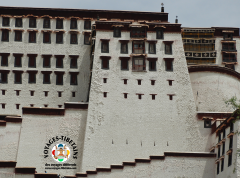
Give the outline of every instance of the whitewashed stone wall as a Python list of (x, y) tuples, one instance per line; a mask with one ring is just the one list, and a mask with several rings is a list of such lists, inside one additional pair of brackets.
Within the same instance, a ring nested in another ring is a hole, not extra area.
[[(1, 66), (1, 69), (6, 69), (10, 70), (8, 77), (8, 84), (1, 84), (0, 90), (7, 90), (5, 96), (0, 92), (0, 103), (6, 103), (6, 107), (4, 110), (0, 105), (0, 114), (17, 114), (21, 115), (21, 107), (30, 107), (30, 104), (34, 104), (34, 107), (43, 107), (47, 104), (50, 107), (58, 107), (58, 105), (64, 106), (64, 102), (68, 102), (87, 101), (87, 95), (89, 82), (90, 68), (90, 45), (84, 45), (84, 36), (83, 31), (92, 31), (90, 30), (84, 30), (84, 20), (78, 20), (78, 31), (80, 32), (78, 35), (78, 44), (70, 44), (70, 20), (63, 20), (64, 28), (65, 32), (63, 36), (64, 44), (56, 44), (56, 33), (51, 33), (51, 44), (47, 44), (43, 43), (43, 33), (40, 31), (43, 30), (43, 18), (37, 18), (37, 26), (36, 43), (28, 43), (29, 33), (26, 29), (29, 29), (29, 18), (23, 18), (23, 28), (15, 27), (15, 18), (10, 18), (10, 27), (12, 30), (9, 34), (9, 42), (4, 42), (0, 41), (0, 53), (10, 53), (8, 60), (8, 67)], [(23, 70), (22, 79), (22, 84), (14, 84), (14, 74), (11, 70)], [(38, 54), (36, 61), (36, 68), (28, 68), (28, 58), (27, 54)], [(36, 77), (36, 84), (28, 84), (28, 78), (29, 74), (25, 70), (38, 70)], [(42, 54), (52, 54), (51, 63), (51, 68), (43, 68), (43, 61)], [(13, 53), (23, 53), (22, 62), (22, 67), (14, 67), (14, 59)], [(79, 55), (78, 62), (78, 69), (70, 69), (70, 59), (69, 55)], [(63, 78), (63, 85), (56, 85), (56, 75), (53, 71), (65, 71)], [(70, 85), (70, 76), (69, 71), (75, 72), (79, 72), (78, 77), (78, 85)], [(12, 29), (21, 29), (25, 30), (22, 35), (22, 42), (15, 42), (14, 39), (15, 33)], [(43, 84), (43, 75), (40, 71), (52, 71), (50, 78), (52, 84)], [(53, 55), (65, 55), (63, 62), (64, 68), (56, 68), (56, 59)], [(56, 30), (56, 19), (51, 19), (51, 30)], [(30, 96), (30, 90), (35, 90), (34, 96)], [(16, 90), (21, 90), (19, 96), (16, 96)], [(43, 91), (48, 91), (48, 97), (45, 97)], [(62, 91), (62, 97), (58, 97), (58, 91)], [(2, 27), (2, 17), (0, 17), (0, 27)], [(72, 98), (72, 92), (76, 92), (76, 96)], [(20, 109), (16, 109), (16, 104), (20, 104)], [(2, 35), (2, 31), (0, 31), (0, 38)]]
[[(157, 71), (148, 71), (148, 60), (146, 66), (146, 72), (132, 72), (132, 60), (129, 61), (129, 71), (121, 71), (119, 56), (129, 56), (132, 52), (132, 42), (128, 43), (129, 55), (124, 55), (120, 54), (120, 42), (117, 40), (130, 40), (130, 36), (129, 32), (122, 32), (121, 38), (113, 38), (113, 32), (97, 31), (91, 86), (88, 117), (84, 147), (82, 171), (91, 170), (97, 167), (108, 167), (112, 164), (119, 164), (125, 161), (132, 161), (136, 158), (146, 158), (152, 155), (163, 155), (163, 151), (209, 151), (209, 129), (203, 130), (203, 123), (197, 122), (195, 105), (182, 42), (181, 33), (164, 33), (164, 41), (173, 41), (173, 55), (165, 55), (163, 40), (158, 40), (156, 47), (156, 55), (148, 54), (148, 43), (146, 43), (146, 52), (149, 57), (158, 57), (157, 66)], [(110, 70), (101, 70), (101, 60), (99, 56), (112, 56), (109, 62)], [(165, 63), (163, 58), (174, 58), (173, 65), (173, 72), (169, 72), (165, 71)], [(101, 43), (100, 39), (110, 39), (109, 44), (109, 53), (101, 53)], [(148, 33), (146, 38), (156, 40), (156, 33)], [(167, 79), (174, 80), (173, 85), (169, 86)], [(135, 93), (143, 93), (141, 101)], [(137, 79), (142, 79), (142, 85), (137, 85)], [(156, 100), (152, 100), (150, 94), (156, 94)], [(175, 94), (172, 101), (167, 94)], [(127, 85), (124, 85), (122, 79), (128, 79)], [(150, 80), (156, 80), (155, 85), (151, 85)], [(129, 93), (127, 99), (124, 98), (123, 93)], [(107, 92), (107, 98), (103, 98), (103, 92)], [(107, 83), (103, 83), (103, 78), (107, 78)]]

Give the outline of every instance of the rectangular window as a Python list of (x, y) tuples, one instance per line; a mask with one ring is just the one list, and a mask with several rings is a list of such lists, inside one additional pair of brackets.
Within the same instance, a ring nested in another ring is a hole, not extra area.
[(43, 60), (43, 68), (50, 68), (51, 66), (50, 57), (44, 57)]
[(126, 83), (127, 85), (127, 79), (123, 79), (125, 85)]
[(142, 71), (146, 70), (145, 67), (145, 58), (143, 57), (133, 57), (133, 70), (138, 71)]
[(71, 20), (70, 29), (77, 29), (77, 19), (72, 18)]
[(124, 93), (124, 97), (126, 100), (127, 96), (127, 93)]
[(224, 159), (222, 159), (221, 162), (221, 173), (224, 169)]
[[(169, 86), (172, 86), (172, 81), (174, 80), (168, 80), (169, 84)], [(211, 122), (210, 121), (210, 123), (211, 123)]]
[(106, 97), (107, 97), (107, 92), (103, 92), (103, 96)]
[(168, 60), (165, 60), (165, 70), (168, 71), (173, 71), (173, 66), (172, 61)]
[(36, 73), (29, 73), (29, 78), (28, 83), (35, 84), (36, 82)]
[(155, 100), (155, 95), (154, 94), (150, 95), (152, 96), (152, 100)]
[(102, 41), (101, 46), (101, 52), (104, 53), (109, 53), (109, 41)]
[(3, 17), (2, 20), (2, 26), (10, 26), (10, 18), (8, 17)]
[(154, 43), (149, 43), (149, 54), (156, 54), (156, 44)]
[(2, 71), (0, 78), (1, 76), (0, 81), (0, 83), (4, 84), (2, 83), (7, 84), (8, 82), (8, 73), (3, 73)]
[(51, 43), (51, 33), (49, 32), (44, 32), (43, 35), (43, 43)]
[(50, 28), (50, 19), (48, 18), (44, 18), (43, 24), (43, 28)]
[(56, 19), (56, 29), (63, 29), (63, 19)]
[(36, 43), (36, 32), (29, 32), (29, 43)]
[(48, 95), (48, 91), (44, 91), (44, 96), (47, 97)]
[(161, 29), (157, 29), (156, 32), (156, 39), (164, 39), (163, 30)]
[(22, 27), (22, 18), (16, 18), (15, 21), (15, 27)]
[(211, 128), (211, 120), (204, 120), (204, 128)]
[(128, 54), (128, 44), (126, 43), (121, 43), (121, 53), (124, 54)]
[(85, 20), (84, 23), (84, 29), (91, 29), (91, 21), (89, 20)]
[(22, 57), (20, 56), (15, 56), (15, 60), (14, 67), (22, 67)]
[(61, 57), (57, 57), (56, 60), (56, 68), (63, 68), (63, 58)]
[(233, 136), (231, 136), (229, 142), (229, 149), (232, 149), (233, 147)]
[(56, 74), (56, 85), (63, 85), (63, 74), (59, 73), (60, 74)]
[(138, 94), (138, 99), (142, 99), (142, 95), (140, 94)]
[(171, 56), (172, 52), (172, 44), (165, 44), (165, 54), (170, 54)]
[(63, 33), (61, 32), (57, 32), (56, 35), (56, 43), (59, 44), (63, 44)]
[(133, 41), (132, 43), (133, 53), (138, 54), (144, 54), (145, 52), (145, 42), (143, 41)]
[(15, 75), (14, 79), (14, 83), (17, 84), (22, 84), (22, 73), (18, 72), (13, 75)]
[(62, 108), (62, 105), (58, 105), (59, 108)]
[(222, 155), (226, 154), (225, 153), (225, 141), (222, 146)]
[(102, 59), (102, 69), (109, 69), (109, 60), (107, 59)]
[(226, 134), (225, 129), (223, 129), (223, 140), (225, 138)]
[(29, 18), (29, 28), (36, 28), (36, 18)]
[(90, 45), (90, 33), (84, 33), (84, 44), (86, 45)]
[(156, 71), (156, 60), (149, 60), (149, 71)]
[(232, 165), (232, 154), (231, 152), (228, 156), (228, 167)]
[(20, 41), (21, 43), (22, 39), (22, 31), (15, 31), (15, 41)]
[(130, 34), (131, 38), (142, 38), (147, 37), (146, 28), (144, 27), (140, 28), (133, 28), (131, 29), (131, 33)]
[(5, 42), (9, 42), (9, 31), (7, 30), (2, 30), (2, 40), (1, 41)]
[(121, 70), (129, 70), (128, 63), (129, 65), (129, 61), (127, 60), (121, 60)]
[(114, 29), (113, 37), (121, 37), (121, 29), (117, 27), (115, 28)]
[(107, 78), (103, 78), (103, 83), (107, 83)]
[(220, 149), (220, 145), (218, 148), (218, 158), (220, 158), (220, 152), (221, 154)]
[(71, 75), (70, 73), (70, 78), (71, 76), (70, 81), (70, 85), (78, 85), (77, 78), (77, 74), (72, 73)]
[(16, 109), (19, 109), (20, 105), (21, 104), (16, 104)]
[(70, 44), (78, 44), (77, 35), (76, 33), (71, 33), (70, 42)]
[(71, 68), (78, 68), (77, 65), (77, 58), (71, 58), (70, 67)]
[(223, 52), (222, 54), (222, 58), (223, 62), (237, 62), (237, 55), (236, 54)]
[(234, 131), (234, 124), (231, 120), (230, 127), (230, 133)]
[(220, 163), (218, 161), (217, 166), (217, 174), (219, 174), (219, 165)]
[(47, 103), (46, 105), (45, 103), (44, 107), (48, 107)]
[(223, 39), (226, 40), (233, 40), (233, 34), (231, 33), (224, 33), (223, 35)]
[(29, 60), (28, 67), (32, 68), (36, 68), (36, 57), (34, 56), (29, 56)]
[(2, 109), (5, 109), (6, 104), (4, 103), (2, 103)]
[(218, 142), (222, 141), (221, 140), (221, 132), (219, 132), (218, 135)]
[(138, 85), (141, 85), (141, 80), (136, 80), (138, 81)]
[(151, 85), (155, 85), (155, 80), (151, 80)]
[(75, 93), (77, 92), (72, 92), (72, 97), (75, 97)]
[(20, 94), (20, 90), (16, 90), (16, 96), (19, 96)]
[(34, 91), (30, 91), (30, 96), (34, 96)]
[(2, 55), (1, 58), (1, 66), (8, 66), (8, 55)]
[(7, 90), (2, 90), (2, 95), (5, 95), (6, 91)]
[(51, 83), (50, 80), (50, 73), (43, 73), (43, 84), (50, 84)]

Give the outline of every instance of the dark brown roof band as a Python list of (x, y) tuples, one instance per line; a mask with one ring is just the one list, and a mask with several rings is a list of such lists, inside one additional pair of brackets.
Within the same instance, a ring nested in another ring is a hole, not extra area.
[(38, 108), (28, 107), (24, 107), (22, 108), (23, 114), (43, 115), (64, 115), (65, 113), (65, 109), (57, 108)]
[(18, 162), (14, 161), (0, 161), (0, 167), (14, 167), (12, 168), (16, 167), (16, 163)]
[[(35, 178), (59, 178), (58, 174), (48, 173), (35, 173)], [(65, 175), (65, 177), (66, 177), (66, 176)]]
[(35, 174), (35, 169), (37, 168), (33, 167), (16, 167), (15, 169), (15, 173), (18, 174)]
[(79, 55), (69, 55), (70, 58), (79, 58)]
[(13, 57), (14, 56), (22, 57), (24, 55), (21, 53), (13, 53)]
[(5, 55), (9, 56), (11, 54), (9, 53), (0, 53), (0, 56), (7, 56)]
[(12, 122), (21, 123), (22, 122), (22, 118), (20, 117), (6, 116), (8, 117), (5, 117), (6, 122)]
[(157, 61), (159, 59), (157, 58), (151, 57), (153, 58), (149, 57), (146, 59), (149, 61)]
[(131, 58), (129, 57), (119, 57), (120, 60), (129, 60)]
[(86, 103), (82, 104), (84, 103), (64, 103), (65, 108), (68, 109), (88, 109), (88, 104)]

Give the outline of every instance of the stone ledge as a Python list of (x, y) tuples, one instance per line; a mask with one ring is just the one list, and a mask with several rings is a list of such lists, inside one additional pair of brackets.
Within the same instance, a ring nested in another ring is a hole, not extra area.
[(23, 114), (43, 115), (64, 115), (65, 113), (65, 109), (59, 108), (42, 108), (38, 107), (40, 108), (32, 107), (24, 107), (22, 108)]
[(58, 174), (48, 173), (35, 173), (35, 178), (59, 178)]
[(88, 103), (82, 102), (65, 102), (64, 105), (65, 109), (88, 109)]

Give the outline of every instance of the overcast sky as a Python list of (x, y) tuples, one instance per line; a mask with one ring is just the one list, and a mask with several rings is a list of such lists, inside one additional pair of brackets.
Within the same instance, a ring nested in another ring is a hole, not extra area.
[(34, 7), (40, 7), (63, 8), (93, 9), (120, 10), (144, 11), (148, 11), (161, 12), (161, 3), (164, 3), (165, 12), (169, 13), (169, 22), (174, 22), (177, 15), (179, 20), (183, 27), (240, 27), (240, 0), (0, 0), (0, 6), (11, 6)]

